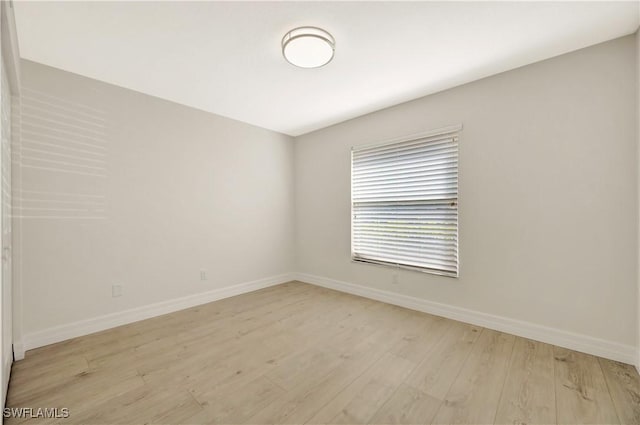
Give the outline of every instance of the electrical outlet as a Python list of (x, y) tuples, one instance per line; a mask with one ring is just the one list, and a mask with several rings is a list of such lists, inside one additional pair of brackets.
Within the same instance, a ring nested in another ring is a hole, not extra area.
[(203, 281), (207, 280), (206, 271), (205, 269), (201, 269), (200, 272), (200, 280)]
[(119, 285), (115, 284), (113, 285), (112, 286), (112, 297), (118, 297), (122, 296), (122, 289), (123, 289), (122, 285)]
[(392, 278), (392, 284), (397, 285), (399, 282), (399, 278), (398, 273), (397, 271), (393, 273)]

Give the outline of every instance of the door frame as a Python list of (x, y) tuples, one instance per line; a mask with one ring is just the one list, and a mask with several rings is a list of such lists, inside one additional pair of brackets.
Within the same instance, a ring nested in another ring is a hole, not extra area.
[[(0, 1), (0, 34), (1, 40), (0, 44), (2, 60), (9, 84), (11, 100), (12, 129), (16, 128), (13, 121), (20, 112), (14, 106), (19, 105), (20, 87), (20, 58), (13, 6), (13, 1)], [(8, 384), (13, 360), (24, 358), (24, 350), (20, 353), (16, 348), (22, 349), (22, 290), (21, 286), (14, 276), (15, 263), (9, 262), (11, 280), (2, 283), (3, 287), (8, 284), (11, 289), (11, 299), (7, 300), (2, 299), (3, 310), (8, 302), (12, 313), (10, 338), (12, 353), (3, 353), (0, 357), (2, 364), (2, 408), (5, 404)], [(11, 208), (8, 219), (14, 229), (15, 220)], [(12, 130), (10, 144), (12, 148), (16, 140), (16, 136)], [(16, 234), (13, 234), (9, 247), (15, 247)], [(2, 341), (0, 346), (4, 347), (6, 341)], [(13, 193), (13, 182), (10, 189)], [(5, 358), (10, 360), (5, 364)], [(16, 255), (9, 255), (10, 259)], [(17, 104), (12, 100), (18, 100)], [(0, 329), (5, 329), (1, 325)]]

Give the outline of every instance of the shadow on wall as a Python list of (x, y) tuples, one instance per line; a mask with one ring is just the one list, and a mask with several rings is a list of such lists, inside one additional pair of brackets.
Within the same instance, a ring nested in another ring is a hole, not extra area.
[(106, 133), (106, 112), (96, 108), (62, 99), (23, 86), (17, 113), (19, 122), (13, 161), (18, 163), (21, 175), (19, 187), (15, 187), (14, 217), (29, 219), (107, 219), (107, 206), (105, 186), (107, 174), (107, 159), (108, 149)]

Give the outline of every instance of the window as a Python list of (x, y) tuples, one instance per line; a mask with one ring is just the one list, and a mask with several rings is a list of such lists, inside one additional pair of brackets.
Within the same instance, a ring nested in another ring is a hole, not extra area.
[(352, 149), (352, 259), (356, 261), (401, 267), (450, 276), (458, 276), (458, 132), (461, 126), (380, 145)]

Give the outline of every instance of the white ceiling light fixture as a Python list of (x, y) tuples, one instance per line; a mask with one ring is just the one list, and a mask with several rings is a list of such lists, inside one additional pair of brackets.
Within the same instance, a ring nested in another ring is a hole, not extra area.
[(289, 63), (302, 68), (316, 68), (324, 66), (332, 60), (335, 52), (335, 40), (331, 34), (319, 27), (298, 27), (288, 32), (282, 39), (282, 52), (284, 57)]

